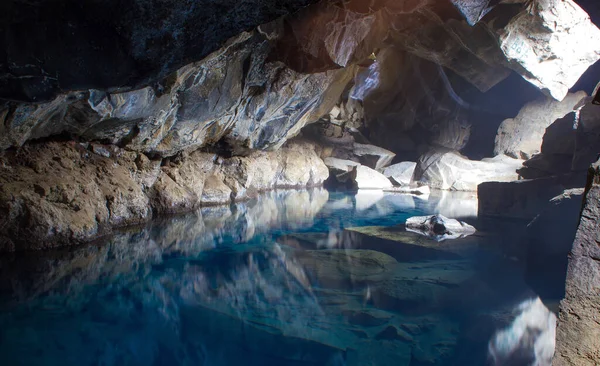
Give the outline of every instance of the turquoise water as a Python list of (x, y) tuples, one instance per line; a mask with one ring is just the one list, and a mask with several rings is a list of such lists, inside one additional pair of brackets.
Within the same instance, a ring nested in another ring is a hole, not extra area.
[(75, 249), (5, 257), (0, 262), (0, 365), (392, 365), (396, 366), (447, 365), (544, 365), (553, 343), (552, 299), (544, 298), (543, 304), (526, 279), (533, 271), (520, 256), (527, 252), (505, 233), (482, 230), (468, 238), (436, 243), (403, 230), (401, 224), (410, 216), (437, 213), (464, 218), (477, 226), (476, 201), (465, 196), (435, 196), (420, 198), (404, 195), (367, 193), (356, 196), (319, 190), (307, 191), (283, 191), (267, 193), (252, 201), (228, 207), (204, 208), (195, 213), (157, 221), (145, 227), (127, 230), (97, 244)]

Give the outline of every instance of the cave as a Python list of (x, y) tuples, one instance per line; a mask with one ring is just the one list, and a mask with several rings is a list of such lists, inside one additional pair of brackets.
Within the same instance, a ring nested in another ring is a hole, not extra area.
[(0, 5), (0, 213), (0, 365), (415, 366), (600, 366), (600, 1), (589, 0), (4, 0)]

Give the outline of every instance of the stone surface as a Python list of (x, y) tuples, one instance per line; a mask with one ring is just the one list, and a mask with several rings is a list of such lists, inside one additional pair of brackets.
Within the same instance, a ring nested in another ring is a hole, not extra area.
[(247, 153), (253, 149), (277, 149), (288, 139), (296, 135), (304, 125), (329, 112), (353, 75), (353, 68), (310, 74), (297, 73), (279, 62), (269, 62), (270, 42), (264, 34), (254, 31), (230, 39), (222, 49), (207, 56), (201, 61), (184, 66), (171, 75), (161, 88), (147, 87), (135, 91), (106, 93), (96, 90), (68, 94), (48, 103), (38, 104), (17, 104), (10, 109), (1, 128), (0, 148), (20, 146), (28, 140), (48, 137), (59, 134), (65, 134), (85, 140), (99, 140), (151, 155), (171, 156), (183, 150), (190, 151), (208, 145), (215, 146), (230, 153)]
[(395, 156), (395, 154), (387, 150), (373, 145), (354, 143), (352, 151), (354, 155), (356, 155), (360, 163), (368, 167), (379, 171), (387, 167)]
[(513, 181), (519, 179), (516, 170), (522, 166), (522, 160), (513, 159), (503, 155), (500, 155), (490, 159), (484, 159), (481, 161), (472, 161), (455, 151), (438, 148), (430, 151), (419, 158), (413, 177), (414, 181), (427, 185), (433, 188), (445, 190), (472, 191), (477, 191), (477, 186), (483, 182), (496, 181)]
[(391, 180), (396, 185), (404, 186), (410, 184), (416, 166), (416, 162), (402, 162), (390, 166), (386, 168), (382, 173)]
[(572, 0), (541, 0), (529, 4), (503, 28), (500, 38), (500, 46), (506, 57), (511, 68), (537, 87), (558, 100), (564, 99), (569, 90), (578, 80), (586, 69), (600, 59), (600, 31), (591, 21), (588, 14), (584, 11)]
[[(25, 146), (22, 150), (5, 152), (0, 158), (0, 250), (5, 251), (45, 248), (80, 244), (110, 233), (113, 228), (147, 222), (154, 212), (158, 214), (189, 211), (200, 206), (219, 204), (247, 198), (260, 191), (276, 188), (316, 186), (328, 178), (328, 169), (316, 154), (312, 144), (300, 140), (291, 142), (276, 152), (257, 151), (248, 156), (225, 159), (213, 153), (197, 152), (172, 158), (152, 160), (145, 155), (113, 147), (90, 146), (90, 151), (80, 144), (51, 142)], [(92, 153), (100, 148), (110, 153), (109, 157)]]
[[(275, 1), (253, 0), (242, 3), (230, 2), (198, 1), (192, 5), (173, 0), (162, 1), (144, 0), (124, 4), (115, 0), (96, 2), (83, 2), (74, 7), (69, 1), (38, 0), (32, 2), (19, 0), (0, 3), (0, 32), (5, 35), (0, 43), (0, 81), (0, 98), (41, 102), (51, 100), (58, 93), (71, 90), (93, 89), (107, 89), (111, 90), (137, 88), (157, 83), (182, 66), (201, 59), (220, 48), (229, 38), (299, 9), (315, 1), (297, 0)], [(21, 38), (25, 31), (28, 35), (27, 39)]]
[(600, 229), (598, 225), (600, 221), (600, 161), (593, 164), (589, 170), (587, 183), (584, 196), (584, 204), (579, 225), (572, 248), (568, 266), (565, 298), (560, 304), (559, 324), (557, 330), (557, 345), (553, 365), (559, 366), (576, 365), (594, 365), (600, 363), (600, 324), (598, 320), (600, 308)]
[(552, 198), (560, 196), (564, 191), (575, 188), (581, 187), (585, 185), (585, 178), (578, 174), (574, 174), (527, 180), (522, 180), (510, 182), (487, 182), (483, 183), (478, 186), (478, 212), (480, 216), (490, 216), (523, 219), (530, 221), (544, 210)]
[(505, 120), (500, 126), (496, 138), (494, 152), (495, 155), (504, 154), (515, 158), (528, 159), (541, 150), (543, 139), (546, 129), (558, 119), (563, 117), (573, 111), (578, 104), (588, 95), (584, 92), (577, 92), (579, 93), (569, 94), (560, 102), (547, 98), (542, 99), (529, 103), (523, 107), (515, 118)]
[(392, 187), (390, 180), (380, 173), (368, 167), (361, 165), (359, 165), (352, 168), (352, 170), (343, 177), (338, 177), (338, 180), (351, 182), (354, 187), (358, 189), (383, 189)]
[(422, 216), (407, 218), (405, 225), (407, 230), (412, 231), (431, 238), (437, 241), (441, 241), (449, 239), (455, 239), (464, 237), (475, 233), (476, 229), (472, 226), (466, 223), (454, 219), (450, 219), (442, 215), (432, 215), (430, 216)]

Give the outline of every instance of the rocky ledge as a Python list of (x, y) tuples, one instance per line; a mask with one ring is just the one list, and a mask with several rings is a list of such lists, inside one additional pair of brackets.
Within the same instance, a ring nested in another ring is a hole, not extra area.
[(286, 187), (303, 187), (319, 185), (328, 178), (328, 170), (315, 151), (313, 144), (297, 139), (289, 142), (276, 152), (256, 151), (246, 156), (224, 158), (214, 153), (199, 151), (178, 154), (174, 157), (154, 160), (145, 154), (128, 151), (114, 146), (68, 142), (51, 142), (28, 145), (19, 150), (9, 150), (0, 155), (0, 251), (28, 250), (80, 244), (110, 233), (115, 228), (147, 222), (155, 215), (190, 211), (200, 206), (224, 204), (249, 198), (260, 191)]

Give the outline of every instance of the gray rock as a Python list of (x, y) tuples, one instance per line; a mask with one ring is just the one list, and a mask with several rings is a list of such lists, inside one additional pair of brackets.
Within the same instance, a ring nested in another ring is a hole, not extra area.
[(546, 128), (553, 124), (557, 119), (562, 118), (573, 111), (578, 104), (587, 97), (586, 93), (582, 91), (573, 94), (569, 94), (560, 102), (547, 98), (531, 102), (524, 106), (515, 118), (503, 121), (498, 130), (496, 137), (494, 151), (494, 155), (504, 154), (514, 158), (529, 159), (532, 155), (540, 152)]
[(356, 155), (361, 164), (373, 169), (377, 170), (381, 170), (387, 167), (395, 156), (393, 152), (373, 145), (354, 143), (353, 150), (353, 154)]
[(500, 46), (509, 63), (510, 67), (534, 85), (558, 100), (563, 100), (571, 87), (575, 84), (586, 70), (600, 58), (600, 45), (597, 41), (600, 37), (600, 31), (590, 19), (588, 14), (572, 0), (541, 0), (527, 6), (505, 26), (500, 36)]
[(388, 167), (382, 173), (391, 180), (396, 185), (404, 186), (410, 184), (416, 166), (416, 162), (400, 162), (402, 163), (395, 164)]
[(330, 169), (330, 174), (335, 175), (350, 172), (355, 166), (359, 166), (361, 164), (354, 161), (343, 159), (336, 158), (332, 157), (324, 158), (324, 163)]
[(389, 179), (377, 171), (363, 165), (359, 165), (352, 168), (350, 172), (338, 177), (339, 180), (346, 182), (352, 182), (353, 186), (358, 189), (380, 189), (391, 188), (392, 184)]
[(523, 161), (510, 158), (504, 155), (499, 155), (493, 158), (480, 161), (472, 161), (455, 151), (438, 148), (430, 151), (419, 158), (413, 177), (414, 181), (428, 186), (434, 189), (466, 191), (476, 191), (478, 185), (484, 182), (495, 181), (513, 181), (518, 179), (517, 169), (522, 166)]
[(464, 237), (475, 233), (476, 229), (472, 226), (466, 223), (440, 215), (432, 215), (430, 216), (420, 216), (407, 219), (405, 225), (407, 230), (418, 233), (431, 238), (437, 241), (441, 241), (449, 239), (455, 239)]
[(576, 365), (592, 365), (600, 363), (600, 325), (597, 320), (600, 309), (600, 231), (598, 224), (600, 220), (600, 160), (591, 166), (588, 173), (588, 182), (586, 186), (584, 197), (584, 205), (568, 264), (565, 299), (561, 301), (556, 340), (556, 349), (553, 365), (559, 366)]

